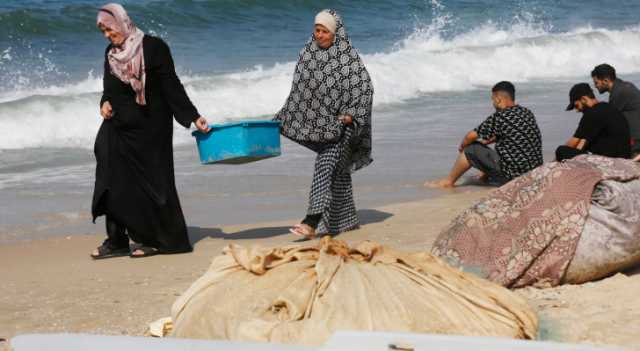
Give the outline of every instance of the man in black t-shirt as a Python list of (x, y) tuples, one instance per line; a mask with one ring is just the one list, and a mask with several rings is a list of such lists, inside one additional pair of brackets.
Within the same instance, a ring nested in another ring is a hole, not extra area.
[(598, 101), (589, 85), (585, 83), (580, 83), (573, 86), (570, 92), (570, 102), (566, 110), (569, 111), (575, 109), (583, 114), (576, 131), (566, 144), (557, 148), (556, 153), (556, 160), (560, 161), (571, 158), (584, 153), (590, 153), (609, 157), (626, 158), (631, 158), (630, 132), (627, 120), (620, 112), (607, 103)]

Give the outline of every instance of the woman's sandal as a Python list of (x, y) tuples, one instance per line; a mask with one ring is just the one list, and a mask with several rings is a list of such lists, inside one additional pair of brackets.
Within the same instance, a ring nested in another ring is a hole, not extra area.
[(309, 225), (303, 224), (298, 224), (293, 227), (289, 229), (289, 232), (295, 235), (303, 238), (306, 240), (311, 240), (315, 239), (316, 235), (315, 230), (311, 227)]
[[(131, 252), (129, 256), (132, 258), (139, 258), (153, 256), (158, 254), (159, 250), (155, 248), (147, 246), (141, 246), (134, 248)], [(142, 251), (142, 254), (134, 254), (138, 251)]]
[(103, 244), (97, 248), (97, 255), (93, 253), (90, 254), (90, 257), (96, 260), (99, 259), (104, 259), (109, 258), (126, 256), (130, 255), (130, 251), (129, 247), (124, 248), (120, 248), (114, 249), (107, 245)]

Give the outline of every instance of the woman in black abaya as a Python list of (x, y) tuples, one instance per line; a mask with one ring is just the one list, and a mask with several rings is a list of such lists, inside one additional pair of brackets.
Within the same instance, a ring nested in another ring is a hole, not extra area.
[[(167, 44), (159, 38), (146, 35), (132, 23), (123, 7), (117, 4), (107, 4), (100, 9), (97, 19), (98, 26), (110, 43), (105, 52), (104, 79), (104, 90), (99, 109), (104, 120), (95, 140), (95, 154), (97, 162), (96, 177), (92, 208), (93, 221), (99, 216), (106, 215), (107, 240), (90, 255), (95, 259), (126, 255), (133, 257), (142, 257), (160, 253), (166, 254), (188, 252), (192, 250), (175, 185), (172, 142), (173, 132), (173, 118), (187, 128), (193, 123), (203, 132), (209, 131), (206, 119), (201, 116), (191, 102), (175, 72), (173, 61)], [(129, 240), (138, 244), (132, 252), (129, 248)]]

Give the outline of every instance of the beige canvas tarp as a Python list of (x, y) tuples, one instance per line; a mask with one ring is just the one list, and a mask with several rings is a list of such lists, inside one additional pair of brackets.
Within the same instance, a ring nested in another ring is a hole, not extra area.
[(260, 341), (314, 345), (322, 344), (335, 330), (396, 331), (512, 337), (530, 339), (537, 335), (537, 317), (523, 298), (498, 285), (450, 267), (429, 253), (406, 253), (366, 241), (353, 248), (340, 241), (325, 237), (320, 242), (272, 249), (260, 248), (249, 249), (233, 245), (227, 247), (221, 256), (215, 258), (209, 270), (188, 289), (175, 303), (172, 310), (173, 328), (172, 337)]

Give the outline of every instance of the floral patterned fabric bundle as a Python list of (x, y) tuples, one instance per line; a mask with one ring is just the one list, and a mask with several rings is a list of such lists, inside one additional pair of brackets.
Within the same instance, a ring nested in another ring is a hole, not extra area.
[(640, 169), (634, 161), (591, 155), (582, 155), (570, 160), (547, 163), (497, 189), (488, 196), (458, 216), (439, 236), (434, 245), (432, 252), (451, 264), (507, 287), (516, 288), (530, 285), (553, 286), (560, 284), (573, 257), (589, 214), (594, 186), (604, 180), (629, 181), (640, 177)]

